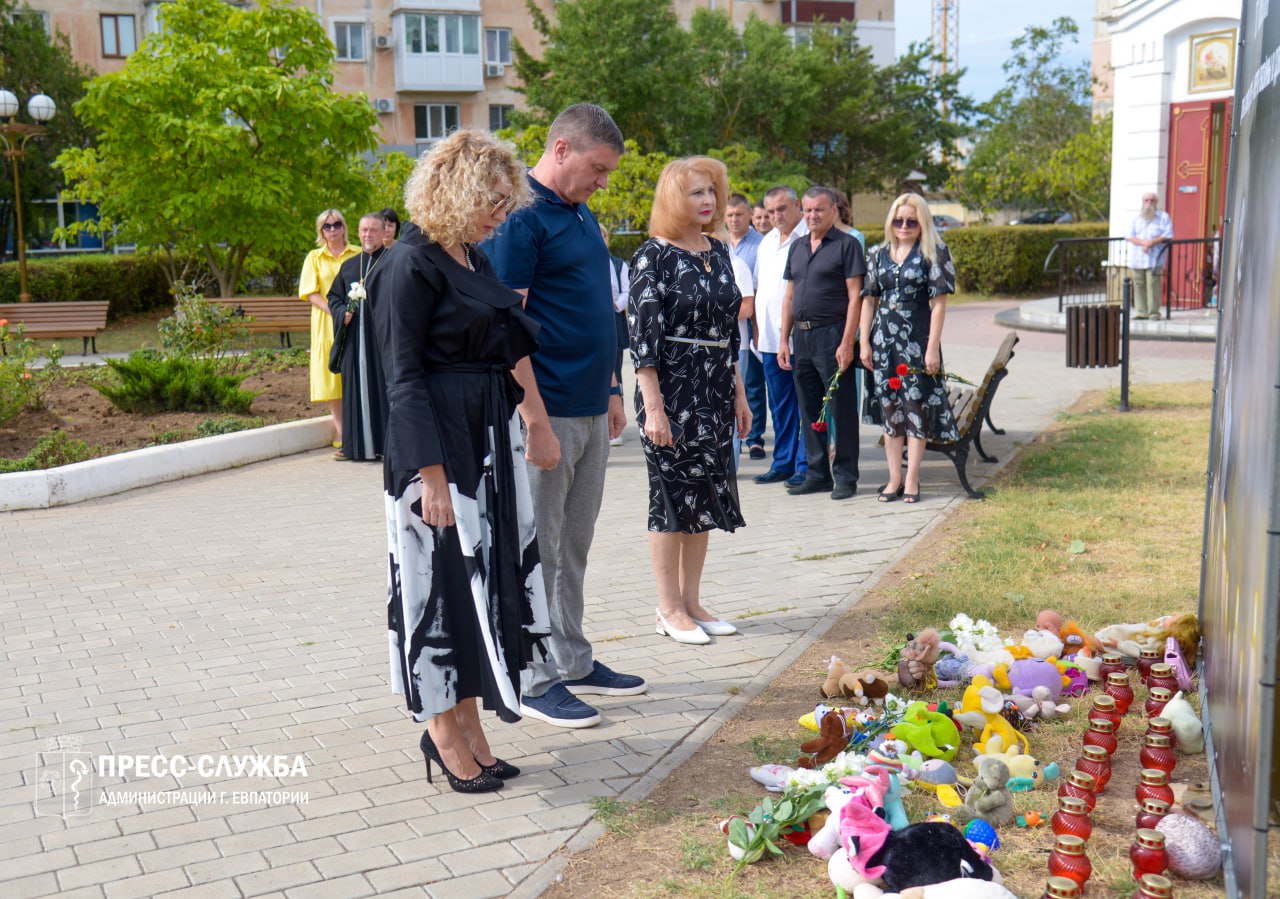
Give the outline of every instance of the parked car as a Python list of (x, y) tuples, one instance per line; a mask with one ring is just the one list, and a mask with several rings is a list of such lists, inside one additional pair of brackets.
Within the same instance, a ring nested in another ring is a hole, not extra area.
[(1040, 210), (1022, 218), (1012, 220), (1009, 224), (1018, 225), (1033, 225), (1064, 224), (1073, 223), (1073, 218), (1071, 213), (1061, 210)]
[(964, 227), (964, 223), (953, 216), (945, 214), (937, 214), (932, 217), (936, 229), (940, 234), (950, 229)]

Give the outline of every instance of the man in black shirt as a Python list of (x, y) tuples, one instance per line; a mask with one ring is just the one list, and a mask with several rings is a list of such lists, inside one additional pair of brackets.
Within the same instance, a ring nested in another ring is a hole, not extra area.
[[(803, 417), (803, 430), (808, 469), (805, 482), (787, 490), (793, 495), (830, 491), (834, 500), (848, 499), (857, 492), (859, 443), (855, 371), (847, 371), (857, 358), (856, 338), (861, 310), (861, 290), (866, 269), (864, 254), (858, 241), (835, 226), (838, 217), (837, 198), (831, 189), (815, 185), (803, 194), (802, 211), (811, 232), (792, 246), (784, 276), (787, 282), (783, 303), (778, 365), (792, 370)], [(838, 371), (843, 373), (823, 415), (823, 404), (827, 386)], [(834, 458), (829, 460), (828, 449), (831, 430), (835, 438)]]

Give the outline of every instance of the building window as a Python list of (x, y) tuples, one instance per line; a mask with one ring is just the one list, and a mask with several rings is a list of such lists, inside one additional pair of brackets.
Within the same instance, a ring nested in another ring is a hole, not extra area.
[(406, 14), (405, 19), (405, 49), (408, 54), (478, 55), (480, 51), (479, 44), (479, 17), (471, 15), (431, 14)]
[(48, 13), (44, 11), (34, 10), (27, 7), (14, 10), (11, 15), (11, 20), (16, 23), (24, 22), (28, 22), (39, 27), (47, 36), (50, 35)]
[(515, 108), (513, 105), (495, 105), (489, 105), (489, 130), (495, 132), (510, 127), (510, 118)]
[(334, 22), (334, 43), (337, 51), (336, 59), (340, 61), (364, 61), (366, 57), (365, 25), (361, 23), (349, 22)]
[(127, 57), (136, 50), (134, 15), (105, 14), (100, 16), (102, 38), (103, 56), (113, 58)]
[(512, 65), (511, 41), (512, 31), (507, 28), (485, 28), (485, 62), (492, 64)]
[(453, 104), (419, 104), (414, 106), (415, 140), (422, 141), (442, 139), (460, 127), (460, 106)]

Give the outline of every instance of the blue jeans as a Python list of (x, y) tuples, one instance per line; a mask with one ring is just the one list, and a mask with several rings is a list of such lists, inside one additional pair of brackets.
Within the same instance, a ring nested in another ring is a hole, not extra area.
[(763, 353), (763, 368), (767, 386), (768, 400), (774, 423), (775, 442), (771, 469), (787, 474), (807, 472), (807, 462), (801, 439), (799, 405), (797, 399), (792, 372), (779, 367), (776, 353)]
[(763, 437), (767, 426), (768, 412), (766, 381), (762, 362), (747, 348), (740, 352), (739, 366), (743, 379), (747, 402), (752, 415), (752, 426), (745, 440), (748, 445), (763, 445)]

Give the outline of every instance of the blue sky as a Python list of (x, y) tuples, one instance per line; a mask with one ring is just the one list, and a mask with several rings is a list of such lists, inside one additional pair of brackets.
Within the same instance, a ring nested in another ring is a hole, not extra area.
[[(959, 31), (960, 65), (968, 71), (962, 81), (962, 91), (980, 102), (987, 100), (1004, 85), (1002, 65), (1009, 55), (1009, 44), (1030, 25), (1047, 26), (1057, 17), (1066, 16), (1076, 19), (1080, 29), (1079, 42), (1067, 49), (1067, 61), (1086, 61), (1090, 60), (1094, 26), (1095, 0), (960, 0)], [(931, 35), (932, 0), (896, 0), (894, 9), (896, 53), (902, 53), (912, 41), (928, 41)]]

